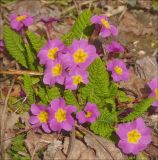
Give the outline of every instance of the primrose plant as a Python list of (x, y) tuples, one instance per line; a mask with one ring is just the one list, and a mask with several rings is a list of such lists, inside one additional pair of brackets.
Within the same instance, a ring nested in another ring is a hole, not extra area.
[[(77, 125), (81, 125), (83, 124), (96, 134), (103, 137), (113, 140), (115, 139), (113, 133), (116, 132), (118, 141), (118, 145), (125, 154), (137, 154), (141, 151), (144, 150), (151, 141), (150, 129), (146, 127), (144, 121), (140, 117), (153, 103), (153, 106), (157, 107), (158, 88), (157, 79), (152, 80), (148, 84), (152, 91), (149, 97), (134, 105), (132, 111), (127, 113), (125, 109), (119, 106), (121, 104), (134, 103), (136, 98), (125, 94), (119, 86), (120, 81), (129, 81), (129, 71), (124, 61), (120, 59), (121, 55), (125, 54), (125, 48), (118, 42), (114, 41), (101, 45), (103, 46), (108, 58), (104, 62), (96, 49), (93, 41), (92, 41), (95, 31), (106, 40), (110, 36), (118, 36), (118, 31), (117, 27), (111, 24), (106, 16), (92, 16), (91, 10), (85, 10), (78, 18), (70, 31), (61, 37), (57, 37), (53, 39), (47, 39), (45, 35), (39, 35), (29, 30), (28, 27), (33, 24), (34, 18), (26, 13), (19, 15), (12, 14), (10, 17), (10, 27), (5, 25), (3, 34), (4, 40), (4, 44), (8, 52), (21, 66), (24, 69), (30, 70), (35, 73), (40, 73), (33, 76), (27, 74), (21, 77), (23, 84), (24, 91), (27, 97), (27, 103), (30, 104), (30, 113), (31, 115), (29, 121), (33, 128), (36, 132), (40, 129), (47, 133), (58, 132), (69, 132)], [(50, 35), (50, 25), (49, 27), (49, 31), (45, 32)], [(43, 23), (47, 23), (46, 19)], [(57, 23), (61, 21), (56, 21)], [(43, 76), (38, 76), (43, 74)]]

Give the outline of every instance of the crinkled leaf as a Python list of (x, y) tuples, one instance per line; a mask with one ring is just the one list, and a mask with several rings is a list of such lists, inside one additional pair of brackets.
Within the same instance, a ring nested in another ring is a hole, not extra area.
[(22, 44), (23, 42), (21, 36), (17, 33), (11, 29), (7, 26), (6, 25), (3, 29), (3, 36), (5, 44), (5, 46), (9, 52), (8, 53), (14, 58), (15, 58), (16, 61), (26, 68), (28, 68), (25, 55), (25, 49), (23, 45)]
[(146, 111), (147, 111), (147, 110), (152, 104), (155, 100), (154, 98), (148, 98), (141, 101), (141, 102), (133, 107), (133, 112), (132, 112), (127, 116), (122, 119), (123, 122), (126, 122), (131, 121), (139, 117)]

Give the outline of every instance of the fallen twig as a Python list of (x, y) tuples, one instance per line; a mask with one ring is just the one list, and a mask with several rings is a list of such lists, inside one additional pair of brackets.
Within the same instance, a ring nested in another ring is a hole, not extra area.
[(13, 75), (22, 75), (26, 74), (33, 75), (39, 75), (37, 76), (43, 75), (43, 72), (34, 71), (22, 70), (15, 70), (9, 69), (11, 70), (0, 70), (0, 74), (4, 74)]
[(75, 127), (73, 127), (73, 128), (70, 135), (69, 144), (67, 153), (67, 157), (66, 160), (69, 160), (71, 156), (73, 147), (74, 147), (75, 143)]
[(108, 152), (110, 151), (106, 149), (103, 145), (98, 139), (96, 135), (89, 130), (82, 126), (75, 124), (77, 125), (75, 125), (78, 129), (83, 130), (93, 137), (94, 137), (97, 142), (107, 151), (113, 160), (114, 160), (114, 159), (110, 152)]
[[(2, 142), (3, 137), (4, 139), (6, 124), (5, 126), (6, 122), (6, 114), (8, 102), (9, 97), (14, 85), (15, 80), (14, 78), (11, 84), (11, 86), (9, 90), (5, 99), (4, 106), (4, 107), (1, 111), (1, 123), (0, 128), (1, 126), (0, 130), (1, 128), (0, 134), (0, 138)], [(4, 144), (5, 143), (1, 143), (1, 157), (3, 160), (4, 156), (4, 146), (3, 148)]]

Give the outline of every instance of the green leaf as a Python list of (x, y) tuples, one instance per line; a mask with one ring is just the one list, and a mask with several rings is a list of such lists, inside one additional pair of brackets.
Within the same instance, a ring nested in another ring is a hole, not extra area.
[(102, 62), (100, 58), (98, 58), (89, 66), (88, 70), (89, 74), (89, 83), (85, 86), (79, 89), (79, 93), (80, 92), (82, 97), (84, 100), (88, 100), (92, 99), (91, 97), (93, 96), (93, 100), (94, 98), (96, 101), (96, 103), (100, 104), (100, 101), (103, 101), (103, 99), (109, 96), (109, 77), (108, 72), (107, 72), (103, 62)]
[(123, 103), (126, 102), (131, 102), (135, 99), (133, 98), (128, 96), (122, 91), (118, 90), (116, 97), (118, 98), (119, 102)]
[(26, 59), (25, 56), (25, 49), (22, 44), (23, 42), (21, 36), (16, 33), (16, 32), (12, 30), (7, 26), (5, 26), (3, 30), (3, 36), (4, 38), (5, 46), (9, 52), (10, 55), (14, 58), (15, 58), (16, 61), (26, 68), (28, 68), (27, 65)]
[(23, 152), (27, 154), (27, 150), (24, 145), (25, 135), (23, 134), (19, 135), (18, 135), (12, 140), (10, 150), (9, 148), (8, 153), (12, 160), (29, 160), (31, 159), (29, 155), (28, 153), (28, 156), (23, 156), (20, 154), (19, 153), (19, 152)]
[(38, 53), (41, 48), (42, 48), (45, 43), (45, 41), (44, 37), (41, 37), (35, 33), (28, 30), (27, 33), (27, 35), (30, 41), (32, 46), (35, 50), (37, 53)]
[(34, 96), (33, 87), (32, 80), (30, 76), (31, 75), (26, 75), (28, 74), (24, 75), (23, 82), (24, 80), (24, 90), (26, 94), (26, 96), (27, 96), (30, 103), (31, 104), (35, 103), (34, 102)]
[(60, 98), (61, 97), (60, 90), (58, 87), (47, 88), (46, 86), (46, 89), (48, 101), (49, 102), (56, 98)]
[(147, 112), (147, 110), (152, 104), (155, 100), (154, 98), (148, 98), (141, 101), (141, 102), (133, 107), (133, 112), (132, 112), (127, 116), (122, 119), (122, 122), (125, 122), (132, 121), (137, 118), (141, 116), (146, 110)]
[(78, 109), (79, 111), (80, 109), (80, 107), (76, 98), (74, 94), (71, 90), (65, 90), (64, 93), (64, 97), (66, 101), (67, 104), (70, 105), (75, 105)]
[(47, 101), (46, 94), (47, 94), (46, 91), (45, 87), (42, 87), (38, 86), (38, 90), (37, 95), (41, 98), (39, 99), (43, 102), (41, 103), (48, 104), (48, 99)]
[(92, 14), (90, 10), (86, 10), (84, 11), (83, 11), (76, 21), (71, 30), (66, 34), (62, 37), (62, 40), (68, 45), (70, 45), (72, 43), (73, 39), (88, 38), (91, 33), (93, 29), (91, 25), (90, 20), (92, 16)]
[(27, 57), (26, 55), (27, 59), (26, 57), (27, 60), (27, 64), (28, 62), (29, 69), (34, 70), (36, 69), (35, 65), (36, 57), (33, 52), (30, 46), (26, 44), (25, 43), (25, 47), (27, 52)]
[(90, 128), (94, 133), (99, 135), (103, 137), (109, 138), (114, 130), (114, 125), (116, 121), (117, 123), (117, 116), (116, 112), (111, 112), (107, 109), (103, 109), (101, 110), (100, 111), (100, 115), (96, 122), (92, 123), (90, 127)]

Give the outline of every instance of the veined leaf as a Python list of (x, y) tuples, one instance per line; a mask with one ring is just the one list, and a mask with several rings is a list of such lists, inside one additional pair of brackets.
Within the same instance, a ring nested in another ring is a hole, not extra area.
[(92, 129), (94, 133), (99, 135), (103, 137), (109, 138), (114, 130), (114, 125), (117, 120), (117, 116), (116, 112), (111, 113), (113, 112), (111, 112), (107, 109), (104, 109), (100, 110), (100, 115), (96, 122), (92, 123), (90, 127), (91, 129), (91, 131)]
[(70, 105), (75, 105), (78, 109), (79, 111), (80, 107), (77, 100), (75, 96), (71, 90), (65, 90), (64, 93), (64, 97), (66, 101), (67, 104)]
[(30, 103), (31, 104), (35, 103), (34, 102), (34, 94), (33, 89), (32, 80), (30, 76), (31, 75), (26, 75), (28, 74), (24, 75), (23, 82), (24, 80), (24, 90), (26, 94), (26, 96), (27, 96)]
[(21, 36), (19, 35), (14, 31), (7, 26), (5, 26), (3, 30), (3, 34), (5, 45), (5, 46), (9, 52), (10, 55), (14, 58), (15, 58), (16, 61), (26, 68), (28, 68), (25, 55), (25, 49), (22, 44), (23, 42)]
[[(99, 101), (101, 101), (107, 97), (109, 96), (109, 76), (103, 63), (100, 58), (98, 58), (89, 66), (88, 70), (89, 74), (89, 82), (86, 86), (79, 89), (79, 93), (80, 92), (83, 99), (88, 100), (92, 95), (92, 93), (94, 98), (95, 96), (95, 99), (98, 99), (98, 104), (99, 103), (100, 103)], [(96, 102), (97, 104), (97, 101)]]
[(92, 16), (92, 14), (90, 10), (86, 10), (84, 11), (83, 11), (76, 21), (71, 30), (66, 34), (62, 37), (62, 40), (68, 45), (70, 45), (72, 43), (73, 39), (88, 38), (92, 31), (92, 25), (91, 27), (90, 19)]
[(58, 87), (54, 87), (50, 88), (46, 87), (47, 96), (48, 100), (48, 102), (50, 102), (54, 99), (56, 98), (60, 98), (61, 97), (60, 90)]
[(122, 119), (122, 122), (126, 122), (131, 121), (139, 117), (146, 111), (147, 111), (147, 110), (152, 104), (155, 100), (154, 98), (148, 98), (143, 100), (138, 104), (133, 107), (133, 110), (134, 108), (133, 112), (132, 112), (127, 116)]
[(30, 41), (32, 46), (35, 50), (37, 53), (38, 53), (41, 48), (42, 48), (45, 43), (45, 41), (44, 37), (41, 37), (35, 33), (30, 31), (27, 31), (27, 35)]
[(35, 62), (36, 58), (30, 46), (26, 44), (25, 43), (25, 47), (27, 52), (27, 56), (26, 57), (29, 68), (29, 69), (34, 70), (35, 70), (36, 66), (35, 68)]

